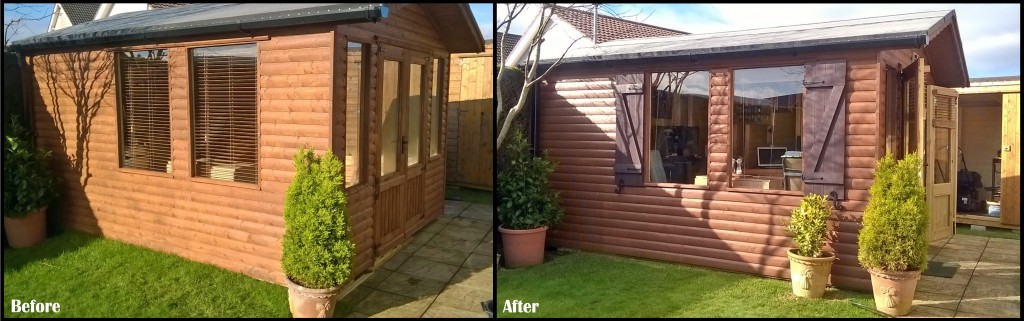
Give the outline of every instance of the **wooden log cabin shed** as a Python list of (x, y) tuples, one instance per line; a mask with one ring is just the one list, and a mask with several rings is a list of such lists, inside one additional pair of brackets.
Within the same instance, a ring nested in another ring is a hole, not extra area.
[(284, 4), (202, 4), (121, 14), (21, 40), (12, 45), (20, 54), (36, 143), (54, 152), (63, 181), (63, 201), (50, 212), (67, 227), (163, 251), (278, 283), (284, 280), (280, 264), (285, 192), (294, 175), (293, 155), (303, 145), (344, 157), (349, 220), (357, 250), (353, 276), (368, 271), (399, 244), (443, 212), (445, 162), (444, 133), (449, 54), (483, 51), (483, 40), (467, 4)]
[[(571, 51), (538, 88), (539, 148), (558, 164), (550, 179), (566, 212), (564, 221), (548, 233), (552, 245), (670, 261), (788, 279), (787, 250), (794, 245), (784, 229), (790, 213), (806, 193), (829, 195), (841, 207), (833, 212), (829, 250), (838, 254), (830, 282), (840, 287), (870, 290), (869, 275), (857, 262), (857, 237), (877, 162), (888, 150), (901, 157), (913, 151), (924, 153), (927, 164), (923, 172), (931, 214), (930, 234), (937, 239), (953, 234), (955, 208), (957, 92), (942, 87), (967, 87), (968, 77), (954, 11), (940, 11), (731, 32), (608, 41)], [(555, 60), (540, 59), (549, 65)]]

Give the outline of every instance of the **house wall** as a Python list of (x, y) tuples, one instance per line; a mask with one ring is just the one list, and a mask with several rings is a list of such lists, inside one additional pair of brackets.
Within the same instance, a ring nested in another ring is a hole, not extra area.
[[(335, 78), (335, 63), (345, 62), (345, 55), (335, 57), (337, 36), (344, 35), (388, 43), (417, 48), (443, 58), (449, 56), (420, 7), (397, 5), (386, 22), (274, 30), (238, 41), (210, 36), (190, 42), (154, 45), (169, 50), (172, 174), (119, 168), (117, 102), (113, 54), (100, 48), (86, 48), (75, 51), (39, 53), (26, 57), (33, 125), (39, 146), (54, 152), (55, 166), (62, 179), (62, 202), (49, 211), (66, 227), (180, 256), (280, 284), (284, 281), (280, 265), (281, 239), (284, 233), (283, 210), (286, 189), (294, 176), (293, 154), (304, 145), (319, 151), (332, 149), (333, 140), (344, 139), (344, 102), (334, 93), (344, 93), (343, 77)], [(189, 47), (241, 42), (258, 43), (259, 184), (238, 184), (191, 177), (189, 74), (187, 52)], [(348, 212), (357, 249), (354, 277), (372, 268), (376, 255), (372, 241), (373, 190), (370, 178), (348, 190)], [(440, 216), (443, 207), (444, 161), (442, 156), (428, 161), (424, 194), (428, 219)], [(375, 173), (376, 146), (368, 144), (367, 173)], [(375, 97), (376, 71), (374, 67), (369, 95)], [(376, 132), (371, 125), (366, 135), (373, 138)], [(376, 100), (370, 100), (368, 106), (375, 106)]]
[(147, 3), (114, 3), (108, 16), (113, 16), (118, 14), (131, 12), (148, 10), (149, 8)]
[(51, 31), (66, 28), (72, 26), (70, 19), (65, 12), (62, 7), (61, 9), (55, 12), (55, 19), (53, 27), (48, 31)]
[[(865, 290), (870, 288), (869, 276), (857, 263), (857, 235), (873, 177), (880, 131), (877, 125), (880, 64), (876, 51), (802, 54), (796, 57), (765, 57), (697, 62), (564, 65), (552, 72), (545, 84), (540, 85), (540, 147), (558, 167), (550, 177), (550, 186), (560, 193), (560, 202), (566, 213), (564, 221), (549, 232), (552, 245), (684, 263), (781, 278), (789, 278), (787, 250), (794, 245), (784, 229), (785, 222), (802, 197), (799, 192), (738, 190), (727, 187), (730, 154), (731, 69), (804, 64), (814, 60), (846, 59), (848, 65), (845, 97), (847, 102), (846, 172), (845, 179), (848, 200), (844, 201), (845, 210), (834, 212), (829, 224), (837, 232), (825, 248), (837, 254), (838, 260), (832, 268), (832, 283), (841, 287)], [(710, 87), (709, 184), (708, 188), (626, 187), (616, 194), (613, 167), (615, 155), (616, 115), (613, 81), (616, 74), (656, 71), (710, 70), (712, 75)]]

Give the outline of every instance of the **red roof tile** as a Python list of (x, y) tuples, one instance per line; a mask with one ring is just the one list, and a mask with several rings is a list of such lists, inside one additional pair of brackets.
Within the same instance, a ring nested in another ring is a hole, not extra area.
[[(596, 42), (599, 43), (622, 39), (685, 35), (690, 33), (627, 20), (615, 17), (606, 16), (599, 13), (597, 20), (598, 29)], [(593, 16), (592, 12), (584, 11), (566, 7), (556, 6), (554, 13), (570, 24), (576, 29), (588, 37), (593, 37)]]

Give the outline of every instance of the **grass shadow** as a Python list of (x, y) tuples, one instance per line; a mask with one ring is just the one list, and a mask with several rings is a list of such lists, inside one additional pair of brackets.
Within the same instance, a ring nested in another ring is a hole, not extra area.
[(5, 248), (3, 255), (3, 272), (5, 276), (10, 273), (16, 273), (26, 266), (30, 265), (37, 262), (42, 262), (59, 257), (67, 253), (75, 251), (95, 241), (95, 238), (86, 236), (81, 234), (67, 232), (58, 230), (54, 233), (48, 235), (46, 240), (41, 244), (35, 247), (30, 248), (16, 249)]
[(560, 255), (556, 254), (543, 264), (535, 267), (501, 271), (498, 276), (498, 303), (511, 300), (540, 303), (541, 311), (537, 314), (522, 314), (502, 313), (501, 317), (712, 317), (871, 317), (876, 316), (849, 303), (853, 301), (863, 304), (871, 304), (870, 295), (831, 289), (824, 299), (805, 299), (792, 296), (789, 282), (785, 281), (664, 262), (584, 252), (577, 252)]

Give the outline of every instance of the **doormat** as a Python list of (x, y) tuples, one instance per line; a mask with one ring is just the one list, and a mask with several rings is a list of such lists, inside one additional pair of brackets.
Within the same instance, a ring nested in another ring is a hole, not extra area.
[(929, 261), (927, 269), (922, 273), (925, 275), (941, 277), (948, 278), (952, 278), (955, 274), (959, 268), (959, 264), (954, 262)]

